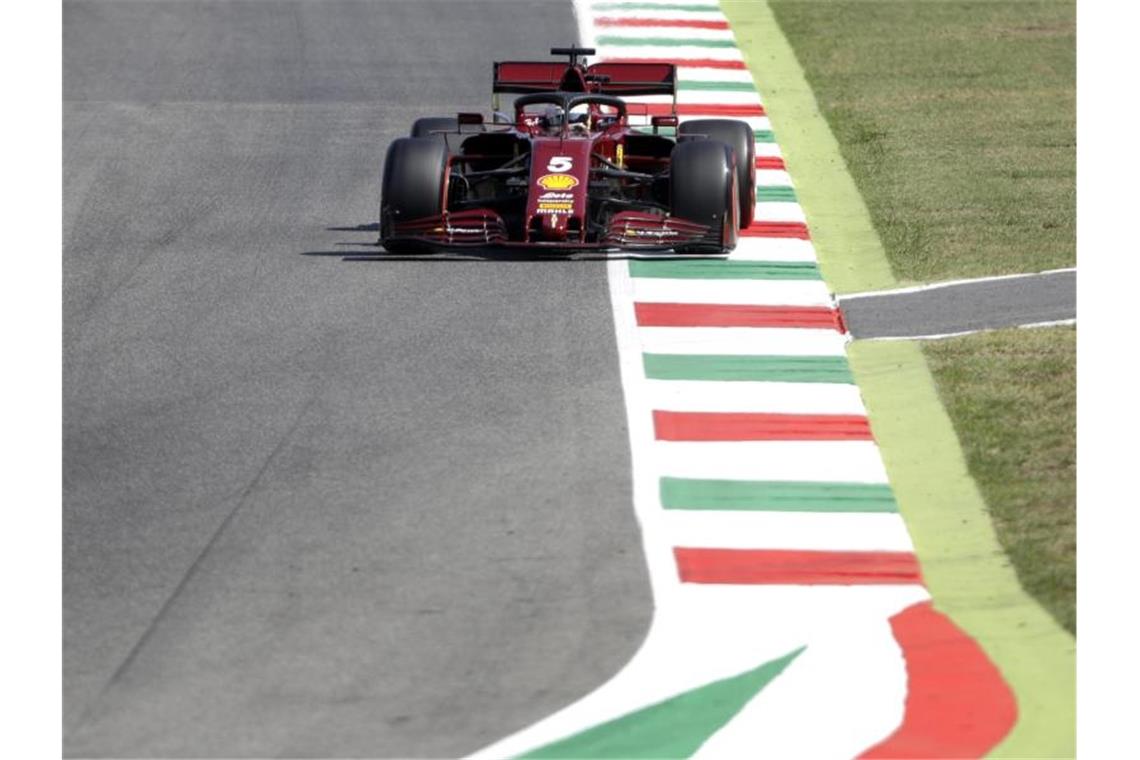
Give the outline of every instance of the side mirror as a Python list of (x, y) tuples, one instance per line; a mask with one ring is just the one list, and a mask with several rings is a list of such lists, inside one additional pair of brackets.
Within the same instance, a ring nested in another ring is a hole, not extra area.
[(673, 115), (660, 115), (651, 117), (651, 123), (653, 128), (654, 134), (657, 134), (660, 127), (677, 127), (679, 122), (678, 116)]

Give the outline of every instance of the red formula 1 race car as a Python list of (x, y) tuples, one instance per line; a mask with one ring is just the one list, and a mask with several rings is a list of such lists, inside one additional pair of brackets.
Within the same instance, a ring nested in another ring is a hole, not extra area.
[[(417, 253), (463, 246), (516, 247), (565, 252), (594, 249), (642, 250), (672, 249), (685, 254), (721, 254), (735, 248), (739, 229), (751, 224), (755, 200), (754, 139), (750, 125), (735, 120), (703, 119), (678, 124), (676, 109), (676, 67), (669, 63), (597, 63), (587, 66), (581, 59), (595, 50), (573, 47), (551, 49), (551, 55), (569, 55), (569, 62), (495, 62), (494, 67), (494, 119), (488, 125), (479, 113), (417, 119), (410, 137), (396, 139), (388, 148), (383, 174), (380, 213), (381, 243), (392, 253)], [(627, 103), (621, 96), (669, 95), (673, 104), (651, 109), (647, 103)], [(497, 111), (500, 93), (515, 94), (512, 117)], [(648, 122), (640, 130), (630, 125), (631, 116)], [(662, 127), (673, 127), (677, 137), (663, 135)]]

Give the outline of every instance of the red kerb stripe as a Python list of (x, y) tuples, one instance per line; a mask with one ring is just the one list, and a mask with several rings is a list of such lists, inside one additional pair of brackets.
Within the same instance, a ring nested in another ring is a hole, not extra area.
[(783, 157), (759, 156), (755, 159), (755, 169), (784, 170), (786, 169), (785, 163)]
[(643, 18), (622, 18), (602, 17), (594, 20), (594, 25), (602, 27), (638, 27), (687, 28), (718, 30), (726, 30), (730, 27), (726, 21), (722, 21), (691, 19), (665, 19)]
[(945, 616), (934, 610), (930, 602), (923, 602), (907, 608), (890, 619), (893, 633), (902, 650), (907, 674), (907, 688), (903, 721), (894, 733), (862, 754), (860, 758), (982, 758), (1008, 734), (1019, 716), (1016, 698), (998, 670), (976, 643)]
[(758, 327), (834, 329), (843, 333), (836, 310), (825, 307), (795, 306), (765, 306), (730, 304), (691, 304), (638, 302), (634, 306), (638, 326), (691, 327)]
[(602, 61), (609, 63), (637, 63), (641, 62), (660, 63), (674, 63), (677, 67), (745, 70), (747, 65), (742, 61), (734, 60), (700, 59), (651, 58), (618, 57), (620, 58), (606, 58)]
[(798, 238), (806, 240), (810, 238), (810, 234), (806, 224), (799, 222), (755, 222), (747, 227), (740, 230), (739, 234), (744, 237)]
[(627, 102), (628, 111), (632, 115), (648, 113), (650, 115), (668, 115), (674, 113), (674, 108), (677, 114), (686, 115), (743, 116), (763, 116), (765, 112), (763, 106), (759, 104), (722, 104), (700, 103), (679, 103), (675, 106), (671, 103), (649, 103)]
[(675, 547), (674, 552), (681, 582), (714, 584), (853, 585), (922, 584), (921, 572), (915, 554), (908, 552), (884, 552), (770, 550)]
[(850, 440), (872, 440), (867, 417), (858, 415), (695, 412), (682, 412), (655, 410), (653, 414), (656, 439), (670, 441), (762, 441), (771, 440), (794, 441), (823, 440), (841, 441)]

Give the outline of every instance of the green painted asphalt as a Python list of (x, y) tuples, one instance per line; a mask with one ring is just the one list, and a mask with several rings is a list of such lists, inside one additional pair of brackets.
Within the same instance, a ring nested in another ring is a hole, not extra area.
[(821, 280), (821, 275), (815, 262), (788, 262), (742, 261), (715, 259), (663, 260), (630, 260), (629, 273), (634, 278), (706, 279), (809, 280)]
[(794, 202), (797, 200), (794, 188), (787, 186), (758, 186), (756, 189), (757, 202)]
[(889, 484), (877, 484), (833, 482), (755, 481), (693, 479), (663, 477), (659, 484), (661, 502), (664, 509), (681, 510), (695, 510), (876, 513), (897, 511), (897, 506)]
[(692, 756), (714, 733), (725, 725), (752, 699), (784, 670), (805, 649), (801, 648), (742, 674), (705, 685), (532, 751), (521, 757), (528, 758), (685, 758)]
[(668, 354), (647, 353), (642, 355), (646, 378), (666, 380), (711, 380), (854, 384), (846, 358), (829, 356), (711, 355)]

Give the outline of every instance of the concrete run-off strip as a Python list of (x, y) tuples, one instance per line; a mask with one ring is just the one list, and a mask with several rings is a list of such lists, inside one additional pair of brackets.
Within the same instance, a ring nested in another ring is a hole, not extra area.
[(1076, 270), (1070, 269), (1042, 273), (986, 278), (883, 291), (841, 295), (839, 299), (848, 328), (854, 338), (922, 337), (947, 335), (1075, 319), (1076, 313)]

